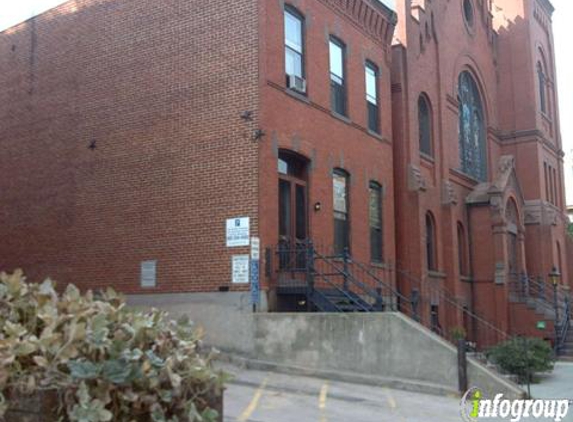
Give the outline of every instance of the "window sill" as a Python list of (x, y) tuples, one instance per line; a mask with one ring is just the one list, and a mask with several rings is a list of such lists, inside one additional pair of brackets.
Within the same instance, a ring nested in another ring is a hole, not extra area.
[(430, 164), (433, 165), (435, 164), (435, 160), (432, 156), (420, 151), (420, 158)]
[(389, 265), (383, 261), (370, 261), (370, 265), (376, 268), (383, 269), (389, 269)]
[(472, 283), (473, 281), (472, 277), (468, 276), (461, 275), (460, 278), (461, 281), (467, 283)]
[(334, 111), (331, 111), (331, 115), (336, 118), (348, 124), (352, 124), (352, 121), (346, 116), (338, 113)]
[(435, 278), (444, 279), (448, 276), (445, 273), (437, 270), (428, 270), (428, 276), (431, 278)]
[(371, 136), (377, 138), (378, 140), (382, 140), (384, 139), (380, 133), (375, 131), (370, 130), (372, 129), (367, 129), (367, 133)]
[(458, 177), (474, 186), (484, 182), (477, 179), (476, 179), (472, 176), (465, 173), (462, 170), (458, 169), (452, 168), (451, 167), (450, 172)]
[(310, 100), (307, 95), (294, 90), (289, 88), (285, 88), (285, 93), (294, 98), (307, 104), (311, 104)]

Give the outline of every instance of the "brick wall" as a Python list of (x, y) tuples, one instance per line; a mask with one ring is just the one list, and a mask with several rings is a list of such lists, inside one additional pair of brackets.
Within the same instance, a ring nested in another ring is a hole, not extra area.
[[(230, 283), (230, 257), (225, 245), (225, 218), (250, 215), (253, 232), (258, 230), (257, 188), (257, 147), (251, 135), (258, 126), (258, 26), (257, 2), (253, 0), (222, 1), (83, 0), (71, 1), (0, 34), (0, 143), (4, 152), (0, 155), (2, 207), (0, 211), (0, 269), (24, 268), (33, 279), (51, 276), (63, 282), (75, 282), (92, 289), (110, 284), (126, 292), (139, 291), (140, 261), (158, 259), (158, 287), (153, 292), (212, 290)], [(248, 123), (239, 117), (244, 110), (253, 111), (254, 120)]]

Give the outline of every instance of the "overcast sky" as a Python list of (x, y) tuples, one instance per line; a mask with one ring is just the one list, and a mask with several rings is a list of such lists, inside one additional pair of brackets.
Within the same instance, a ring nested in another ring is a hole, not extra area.
[[(570, 45), (573, 41), (573, 25), (569, 19), (573, 14), (573, 0), (551, 0), (557, 10), (554, 16), (554, 29), (560, 103), (561, 129), (564, 142), (564, 150), (569, 156), (573, 155), (573, 76), (573, 49)], [(65, 1), (63, 0), (4, 0), (0, 6), (0, 31), (36, 14), (41, 13)], [(567, 167), (566, 180), (568, 184), (568, 203), (573, 205), (573, 173), (572, 164), (572, 159)], [(391, 6), (395, 3), (395, 0), (381, 0)]]

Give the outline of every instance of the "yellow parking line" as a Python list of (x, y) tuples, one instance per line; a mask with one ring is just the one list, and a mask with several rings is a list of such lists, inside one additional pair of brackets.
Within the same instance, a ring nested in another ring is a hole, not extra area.
[(321, 422), (327, 422), (328, 420), (325, 410), (326, 409), (326, 405), (328, 393), (329, 386), (328, 383), (324, 383), (320, 391), (319, 398), (320, 421)]
[(239, 417), (237, 422), (246, 422), (251, 416), (258, 406), (260, 400), (265, 390), (269, 378), (265, 378), (255, 393), (250, 403), (247, 407)]
[(323, 410), (324, 409), (326, 408), (326, 404), (329, 386), (327, 382), (322, 387), (320, 392), (319, 399), (319, 409)]
[(389, 405), (392, 409), (396, 409), (397, 408), (397, 404), (395, 400), (390, 391), (391, 390), (386, 389), (385, 392), (386, 392), (387, 400)]

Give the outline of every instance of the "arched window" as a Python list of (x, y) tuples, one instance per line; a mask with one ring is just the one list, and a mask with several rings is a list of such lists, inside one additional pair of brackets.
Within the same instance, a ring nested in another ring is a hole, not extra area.
[(459, 135), (461, 170), (466, 174), (480, 181), (484, 181), (487, 176), (486, 147), (485, 118), (481, 98), (477, 84), (472, 76), (467, 70), (460, 74), (458, 88), (459, 112)]
[(348, 190), (349, 186), (349, 174), (345, 171), (341, 169), (334, 169), (333, 174), (333, 203), (334, 225), (334, 250), (335, 254), (341, 254), (350, 247), (350, 243), (349, 236), (350, 232), (349, 209), (349, 194)]
[(426, 229), (426, 250), (427, 266), (428, 270), (437, 270), (437, 262), (436, 239), (436, 230), (435, 221), (433, 216), (431, 212), (427, 212), (425, 221)]
[(458, 252), (459, 270), (461, 275), (468, 275), (469, 271), (468, 270), (468, 262), (467, 255), (468, 257), (467, 244), (466, 240), (465, 229), (460, 221), (457, 226), (458, 246)]
[(540, 103), (540, 108), (543, 113), (547, 113), (546, 82), (546, 74), (542, 62), (539, 60), (537, 64), (538, 82), (539, 97)]
[(506, 205), (506, 220), (508, 237), (507, 242), (508, 266), (510, 274), (514, 275), (519, 272), (518, 238), (519, 215), (516, 203), (511, 198)]
[(464, 0), (463, 2), (463, 6), (464, 18), (466, 22), (469, 27), (473, 27), (474, 23), (474, 13), (473, 6), (471, 2), (471, 0)]
[(432, 147), (432, 123), (431, 112), (429, 102), (426, 96), (423, 94), (419, 96), (418, 103), (418, 111), (419, 133), (419, 148), (421, 152), (429, 156), (433, 156)]
[(371, 261), (374, 262), (383, 262), (383, 228), (382, 205), (382, 187), (378, 182), (371, 181), (369, 185), (369, 225), (370, 229)]

